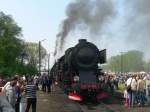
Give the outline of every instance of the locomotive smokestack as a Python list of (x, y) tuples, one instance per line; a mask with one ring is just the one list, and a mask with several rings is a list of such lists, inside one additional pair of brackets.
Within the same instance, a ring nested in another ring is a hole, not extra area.
[(85, 39), (79, 39), (79, 43), (86, 43), (88, 41)]

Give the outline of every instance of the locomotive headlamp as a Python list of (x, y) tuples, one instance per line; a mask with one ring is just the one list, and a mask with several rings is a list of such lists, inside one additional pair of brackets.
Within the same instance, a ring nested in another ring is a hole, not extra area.
[(98, 76), (99, 81), (103, 81), (104, 80), (104, 76), (100, 75), (101, 76)]
[(74, 81), (77, 82), (79, 81), (79, 76), (75, 75), (77, 76), (74, 76)]

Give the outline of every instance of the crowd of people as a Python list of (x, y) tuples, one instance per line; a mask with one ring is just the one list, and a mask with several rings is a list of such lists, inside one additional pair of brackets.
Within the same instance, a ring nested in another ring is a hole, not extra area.
[(125, 104), (125, 106), (133, 107), (137, 105), (137, 106), (141, 106), (143, 107), (147, 101), (147, 103), (150, 103), (150, 76), (147, 74), (143, 75), (139, 74), (134, 74), (126, 80), (125, 87), (124, 95), (126, 99)]
[[(32, 77), (28, 77), (22, 76), (24, 77), (20, 77), (17, 75), (13, 76), (11, 79), (7, 80), (2, 79), (2, 77), (0, 77), (0, 87), (2, 87), (0, 91), (0, 110), (1, 108), (0, 112), (29, 112), (31, 105), (32, 107), (32, 112), (36, 112), (36, 104), (37, 100), (36, 95), (37, 90), (42, 90), (44, 92), (50, 93), (51, 91), (51, 83), (52, 83), (51, 79), (48, 74), (44, 73), (42, 75), (38, 76), (36, 75)], [(4, 101), (6, 105), (4, 107)], [(7, 105), (7, 109), (6, 107)]]
[(123, 85), (121, 86), (124, 87), (124, 97), (125, 98), (124, 105), (127, 107), (132, 107), (139, 106), (144, 107), (146, 103), (147, 104), (150, 104), (150, 75), (147, 73), (128, 73), (120, 74), (122, 73), (118, 74), (112, 73), (107, 74), (109, 73), (105, 74), (105, 79), (106, 89), (108, 92), (109, 93), (113, 95), (114, 93), (115, 92), (120, 89), (123, 89), (123, 88), (119, 88), (119, 85)]
[[(24, 77), (26, 76), (20, 77), (17, 75), (8, 80), (9, 79), (5, 80), (0, 77), (0, 87), (4, 87), (0, 89), (0, 107), (3, 107), (1, 112), (29, 112), (31, 105), (32, 107), (32, 112), (36, 112), (36, 104), (37, 100), (36, 93), (37, 90), (41, 90), (45, 93), (50, 93), (51, 91), (52, 83), (52, 79), (48, 74), (44, 73), (41, 75), (37, 75), (30, 77)], [(110, 94), (112, 94), (117, 90), (119, 89), (119, 84), (125, 84), (124, 96), (125, 100), (124, 103), (126, 107), (142, 106), (142, 108), (145, 104), (146, 103), (150, 103), (150, 75), (146, 74), (142, 74), (135, 73), (131, 74), (108, 74), (106, 75), (105, 73), (105, 82), (107, 86), (108, 87), (106, 87)], [(4, 96), (6, 97), (1, 97)], [(7, 104), (7, 109), (6, 107)]]

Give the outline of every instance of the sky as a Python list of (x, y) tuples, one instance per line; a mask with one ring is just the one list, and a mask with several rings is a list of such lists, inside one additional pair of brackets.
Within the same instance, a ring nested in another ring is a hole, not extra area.
[[(150, 1), (146, 0), (103, 0), (106, 1), (106, 7), (103, 7), (103, 5), (98, 6), (98, 8), (103, 8), (99, 10), (99, 14), (103, 14), (104, 9), (110, 8), (112, 13), (105, 15), (112, 18), (107, 21), (105, 21), (100, 24), (95, 24), (103, 26), (98, 35), (93, 35), (89, 34), (85, 29), (83, 32), (82, 28), (72, 31), (71, 28), (69, 34), (65, 40), (64, 48), (66, 49), (76, 44), (79, 38), (86, 38), (97, 45), (99, 49), (107, 48), (107, 56), (109, 57), (115, 55), (120, 54), (120, 52), (125, 52), (129, 50), (136, 49), (141, 50), (148, 53), (148, 58), (150, 54), (149, 49), (149, 40), (150, 42), (149, 33), (150, 31), (148, 30), (150, 25), (149, 21), (150, 15), (150, 9), (149, 7)], [(54, 52), (56, 37), (60, 30), (60, 26), (64, 19), (70, 19), (68, 13), (72, 13), (73, 17), (75, 15), (71, 11), (75, 10), (71, 6), (66, 14), (68, 4), (70, 4), (74, 1), (76, 1), (72, 4), (80, 6), (80, 3), (82, 0), (0, 0), (0, 10), (6, 14), (12, 15), (13, 18), (22, 29), (23, 39), (26, 41), (34, 42), (38, 42), (44, 39), (46, 40), (41, 43), (46, 48), (48, 53)], [(86, 20), (83, 15), (88, 16), (84, 13), (84, 9), (82, 12), (80, 9), (78, 11), (79, 15), (81, 11), (81, 17), (77, 17), (83, 20), (86, 24)], [(89, 3), (86, 1), (95, 1), (104, 3), (100, 0), (83, 0), (84, 5)], [(77, 27), (83, 24), (79, 23), (72, 27)], [(93, 24), (88, 25), (87, 27), (93, 27)], [(110, 1), (113, 2), (113, 6), (110, 5)], [(87, 8), (81, 6), (82, 9)], [(75, 20), (76, 23), (80, 22)], [(102, 22), (99, 19), (98, 22)], [(92, 12), (89, 8), (88, 10)], [(144, 46), (147, 45), (147, 47)]]
[[(12, 16), (16, 23), (21, 27), (22, 27), (22, 31), (23, 37), (20, 37), (27, 42), (38, 42), (44, 39), (46, 40), (42, 42), (42, 47), (43, 45), (45, 49), (46, 47), (47, 52), (52, 54), (54, 51), (56, 35), (58, 33), (60, 22), (62, 21), (65, 16), (65, 9), (70, 0), (0, 0), (0, 11), (1, 11)], [(53, 58), (51, 54), (51, 58), (53, 61)]]
[[(54, 51), (56, 36), (60, 29), (59, 28), (60, 25), (63, 20), (66, 16), (66, 13), (65, 15), (67, 5), (74, 0), (29, 0), (0, 0), (0, 11), (2, 11), (6, 14), (10, 14), (20, 27), (22, 27), (22, 32), (23, 36), (22, 38), (26, 41), (37, 42), (41, 40), (46, 39), (46, 40), (42, 42), (42, 45), (46, 48), (48, 52), (54, 52)], [(75, 32), (74, 37), (72, 36), (74, 38), (69, 37), (66, 43), (65, 48), (65, 49), (72, 46), (72, 45), (76, 44), (79, 38), (84, 37), (82, 38), (87, 38), (91, 41), (88, 34), (87, 36), (86, 33), (87, 32), (81, 32)], [(108, 44), (104, 42), (102, 43), (95, 43), (101, 45), (98, 47), (100, 47), (104, 48), (108, 46)], [(113, 55), (117, 53), (115, 52), (110, 52), (109, 54)], [(113, 28), (115, 29), (115, 28), (116, 23)], [(120, 51), (121, 48), (117, 50), (118, 51)], [(119, 21), (118, 25), (120, 23)]]
[(26, 41), (37, 42), (41, 40), (46, 39), (46, 40), (42, 42), (42, 45), (46, 48), (48, 52), (53, 52), (54, 50), (55, 42), (55, 38), (59, 28), (60, 21), (62, 21), (65, 16), (65, 9), (70, 0), (0, 0), (0, 11), (2, 11), (6, 14), (10, 14), (20, 27), (22, 27), (22, 32), (23, 36), (22, 38)]

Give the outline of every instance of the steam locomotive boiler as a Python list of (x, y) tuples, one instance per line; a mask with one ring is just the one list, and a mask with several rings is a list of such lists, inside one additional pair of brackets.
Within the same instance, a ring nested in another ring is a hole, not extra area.
[(80, 39), (78, 44), (73, 47), (66, 50), (64, 55), (55, 63), (51, 70), (51, 74), (54, 78), (59, 84), (62, 89), (66, 92), (69, 98), (70, 99), (80, 101), (82, 101), (86, 99), (100, 99), (106, 97), (107, 97), (107, 95), (103, 90), (103, 82), (104, 78), (102, 70), (99, 66), (101, 64), (105, 63), (106, 61), (106, 49), (99, 51), (99, 49), (92, 43), (86, 41), (88, 40), (84, 39)]

